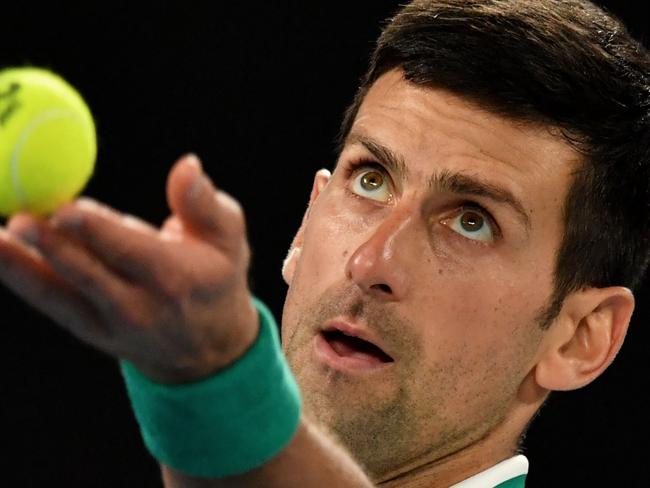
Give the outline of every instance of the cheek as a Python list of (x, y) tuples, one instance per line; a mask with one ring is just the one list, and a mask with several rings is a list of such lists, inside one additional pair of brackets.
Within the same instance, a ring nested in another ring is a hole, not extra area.
[(336, 206), (327, 208), (322, 204), (314, 207), (304, 231), (302, 249), (287, 294), (283, 316), (283, 323), (296, 324), (302, 310), (312, 305), (334, 285), (340, 285), (345, 279), (345, 273), (346, 263), (352, 248), (351, 242), (356, 232), (351, 221), (343, 217), (341, 212), (337, 212)]
[(316, 289), (322, 290), (327, 288), (335, 281), (340, 281), (344, 279), (347, 260), (354, 249), (357, 238), (368, 224), (360, 215), (352, 212), (341, 203), (343, 199), (342, 195), (333, 194), (322, 200), (314, 209), (305, 230), (302, 251), (297, 271), (302, 288), (307, 281)]
[(451, 275), (437, 291), (433, 290), (428, 309), (421, 315), (431, 317), (421, 330), (423, 362), (418, 369), (422, 372), (413, 388), (414, 394), (424, 405), (439, 403), (443, 415), (452, 421), (459, 419), (459, 426), (463, 427), (470, 418), (488, 422), (490, 416), (503, 414), (503, 406), (509, 404), (526, 374), (539, 343), (540, 332), (535, 321), (539, 302), (514, 287), (481, 278), (470, 284)]
[(519, 266), (512, 262), (502, 266), (492, 260), (488, 262), (476, 260), (473, 266), (434, 262), (437, 266), (426, 271), (435, 277), (422, 281), (427, 284), (417, 288), (413, 303), (425, 304), (425, 309), (419, 308), (419, 317), (430, 317), (423, 330), (423, 339), (426, 349), (441, 351), (440, 343), (446, 344), (441, 353), (466, 350), (476, 357), (493, 354), (494, 350), (508, 346), (514, 334), (519, 334), (522, 328), (536, 328), (536, 319), (548, 304), (552, 289), (552, 276), (550, 270), (535, 269), (530, 266)]
[(345, 257), (348, 253), (347, 242), (350, 238), (349, 232), (345, 231), (340, 223), (334, 219), (321, 219), (313, 225), (309, 227), (306, 231), (299, 267), (300, 283), (311, 282), (310, 286), (325, 288), (337, 277), (342, 277), (345, 263)]

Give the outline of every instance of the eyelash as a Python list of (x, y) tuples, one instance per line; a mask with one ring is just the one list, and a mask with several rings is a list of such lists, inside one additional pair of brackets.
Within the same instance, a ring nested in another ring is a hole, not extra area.
[(360, 159), (351, 161), (346, 165), (345, 170), (345, 176), (347, 180), (354, 174), (358, 172), (362, 169), (367, 169), (365, 168), (376, 170), (382, 173), (383, 175), (388, 176), (386, 169), (380, 164), (376, 162), (371, 160)]
[[(498, 239), (502, 237), (501, 229), (492, 215), (487, 209), (475, 201), (469, 200), (465, 200), (456, 205), (459, 214), (465, 211), (474, 211), (479, 213), (486, 218), (494, 233), (495, 238)], [(364, 169), (371, 169), (381, 172), (390, 181), (390, 177), (384, 166), (375, 161), (361, 158), (357, 160), (352, 160), (348, 162), (345, 168), (345, 177), (347, 181), (354, 175)], [(487, 245), (478, 241), (474, 241), (470, 239), (465, 239), (477, 245)], [(350, 192), (354, 197), (362, 198), (354, 193)]]

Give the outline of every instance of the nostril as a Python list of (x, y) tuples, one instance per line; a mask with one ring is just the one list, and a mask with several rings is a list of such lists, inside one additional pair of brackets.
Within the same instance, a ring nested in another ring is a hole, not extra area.
[(388, 294), (392, 294), (392, 290), (389, 285), (383, 284), (375, 284), (371, 286), (371, 289), (377, 289)]

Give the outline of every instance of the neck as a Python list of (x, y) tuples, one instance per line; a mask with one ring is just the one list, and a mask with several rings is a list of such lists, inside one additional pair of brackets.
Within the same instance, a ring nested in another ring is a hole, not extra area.
[(537, 405), (520, 405), (517, 409), (479, 439), (441, 457), (420, 459), (414, 461), (407, 466), (403, 466), (377, 480), (377, 484), (382, 488), (441, 488), (453, 485), (493, 466), (502, 461), (516, 455), (518, 440), (524, 428), (537, 409)]
[(497, 450), (484, 448), (481, 441), (476, 443), (444, 457), (410, 469), (393, 478), (378, 483), (383, 488), (425, 488), (448, 487), (489, 468), (500, 462), (513, 456), (516, 451), (514, 446), (504, 446)]

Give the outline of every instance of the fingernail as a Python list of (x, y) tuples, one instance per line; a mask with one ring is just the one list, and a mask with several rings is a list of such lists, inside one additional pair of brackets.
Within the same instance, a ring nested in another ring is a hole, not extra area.
[[(52, 217), (51, 221), (54, 226), (62, 228), (66, 230), (74, 231), (80, 228), (83, 216), (80, 211), (71, 204), (63, 207)], [(78, 201), (77, 206), (81, 208), (85, 206), (90, 206), (93, 204)]]
[(67, 230), (74, 231), (78, 230), (81, 226), (82, 220), (83, 219), (82, 215), (76, 212), (71, 212), (66, 214), (54, 217), (52, 221), (53, 225), (61, 228)]
[(38, 244), (41, 234), (40, 230), (37, 225), (31, 224), (20, 228), (16, 232), (16, 236), (27, 244), (34, 245)]
[(201, 197), (208, 187), (209, 186), (209, 182), (207, 178), (203, 173), (198, 173), (190, 188), (189, 192), (189, 196), (191, 200), (196, 200)]
[(202, 171), (202, 164), (198, 156), (194, 153), (189, 153), (184, 156), (184, 158), (185, 162), (191, 166), (192, 166)]
[(6, 228), (9, 234), (22, 241), (28, 244), (36, 244), (39, 240), (41, 233), (38, 221), (31, 215), (24, 213), (18, 213), (9, 220)]

